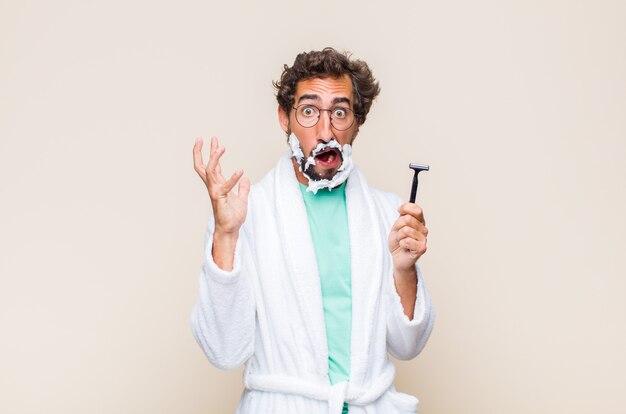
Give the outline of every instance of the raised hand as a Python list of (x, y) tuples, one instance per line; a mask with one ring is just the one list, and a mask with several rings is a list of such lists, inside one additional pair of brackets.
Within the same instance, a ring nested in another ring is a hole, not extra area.
[(426, 227), (422, 209), (416, 204), (407, 202), (400, 206), (398, 210), (400, 216), (393, 225), (388, 239), (389, 249), (392, 255), (395, 270), (402, 271), (407, 271), (413, 268), (418, 258), (425, 253), (428, 231)]
[(413, 320), (416, 299), (417, 285), (417, 275), (415, 266), (416, 262), (426, 250), (426, 239), (428, 232), (426, 227), (422, 210), (417, 204), (406, 202), (398, 208), (400, 216), (393, 225), (388, 238), (389, 249), (392, 256), (394, 271), (394, 282), (396, 290), (399, 295), (403, 310), (409, 320)]
[[(220, 146), (216, 137), (211, 137), (209, 164), (204, 166), (202, 155), (203, 140), (198, 138), (193, 148), (194, 168), (206, 186), (211, 200), (215, 223), (215, 230), (213, 238), (213, 257), (217, 265), (223, 269), (232, 270), (235, 248), (239, 233), (239, 230), (246, 218), (250, 183), (247, 178), (242, 178), (243, 172), (240, 168), (227, 180), (223, 177), (220, 163), (220, 159), (225, 151), (224, 147)], [(239, 181), (237, 194), (231, 191)]]

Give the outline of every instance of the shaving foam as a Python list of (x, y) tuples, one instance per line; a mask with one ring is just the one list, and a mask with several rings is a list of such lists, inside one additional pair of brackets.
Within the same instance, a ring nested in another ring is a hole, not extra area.
[[(329, 191), (345, 182), (354, 166), (351, 155), (353, 149), (349, 143), (342, 146), (334, 139), (326, 143), (319, 143), (313, 150), (304, 163), (305, 157), (298, 139), (294, 133), (291, 133), (288, 140), (293, 156), (298, 164), (299, 170), (308, 179), (308, 186), (306, 191), (310, 191), (316, 194), (320, 189), (327, 188)], [(335, 174), (331, 179), (326, 179), (316, 180), (311, 178), (307, 172), (312, 166), (316, 165), (315, 156), (328, 148), (335, 148), (341, 153), (342, 159), (342, 163)]]

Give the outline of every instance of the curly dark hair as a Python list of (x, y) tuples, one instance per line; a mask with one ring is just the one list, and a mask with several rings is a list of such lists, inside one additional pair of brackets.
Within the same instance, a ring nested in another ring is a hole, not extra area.
[(276, 97), (279, 104), (286, 113), (290, 112), (294, 101), (297, 83), (302, 80), (313, 78), (323, 78), (328, 77), (339, 78), (347, 74), (351, 78), (354, 98), (354, 111), (358, 125), (362, 125), (365, 121), (373, 101), (380, 92), (379, 84), (374, 78), (370, 69), (365, 61), (357, 60), (352, 60), (349, 52), (341, 53), (330, 47), (326, 47), (321, 51), (304, 52), (297, 55), (292, 66), (284, 65), (280, 80), (272, 83), (276, 90)]

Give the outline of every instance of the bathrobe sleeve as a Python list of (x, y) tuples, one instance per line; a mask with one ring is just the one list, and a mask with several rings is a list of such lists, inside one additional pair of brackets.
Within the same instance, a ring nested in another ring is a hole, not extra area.
[(254, 271), (242, 254), (248, 246), (243, 226), (237, 244), (233, 270), (228, 272), (221, 269), (214, 262), (212, 256), (213, 222), (212, 218), (206, 232), (204, 257), (200, 277), (198, 299), (191, 316), (192, 331), (196, 340), (211, 363), (221, 369), (234, 369), (248, 360), (253, 353), (255, 332), (255, 309), (252, 290), (250, 272)]
[[(387, 334), (387, 347), (390, 354), (399, 360), (409, 360), (418, 355), (424, 347), (430, 336), (434, 323), (434, 311), (429, 293), (418, 265), (416, 263), (417, 287), (416, 298), (413, 319), (411, 320), (405, 315), (399, 295), (396, 290), (393, 275), (393, 268), (392, 263), (389, 268), (385, 283), (388, 303)], [(387, 216), (390, 222), (389, 229), (398, 217), (397, 208), (403, 203), (402, 199), (394, 195), (390, 195), (393, 200), (390, 207), (391, 214)], [(389, 235), (388, 231), (385, 236)], [(391, 264), (390, 254), (389, 259)]]
[(434, 323), (434, 310), (431, 303), (431, 299), (418, 266), (416, 265), (418, 282), (415, 307), (412, 321), (404, 313), (400, 298), (395, 288), (392, 273), (388, 279), (391, 283), (387, 290), (389, 303), (388, 309), (387, 332), (387, 345), (389, 353), (397, 359), (406, 360), (412, 359), (419, 354), (424, 347), (431, 333)]

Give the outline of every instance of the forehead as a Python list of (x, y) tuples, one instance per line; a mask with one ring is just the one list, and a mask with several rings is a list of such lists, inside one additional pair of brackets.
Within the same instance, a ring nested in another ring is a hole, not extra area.
[(333, 98), (342, 97), (348, 98), (351, 102), (353, 101), (352, 84), (349, 75), (345, 75), (338, 78), (329, 77), (321, 78), (310, 78), (299, 81), (296, 86), (295, 101), (297, 102), (300, 97), (304, 95), (317, 95), (321, 101), (332, 100)]

